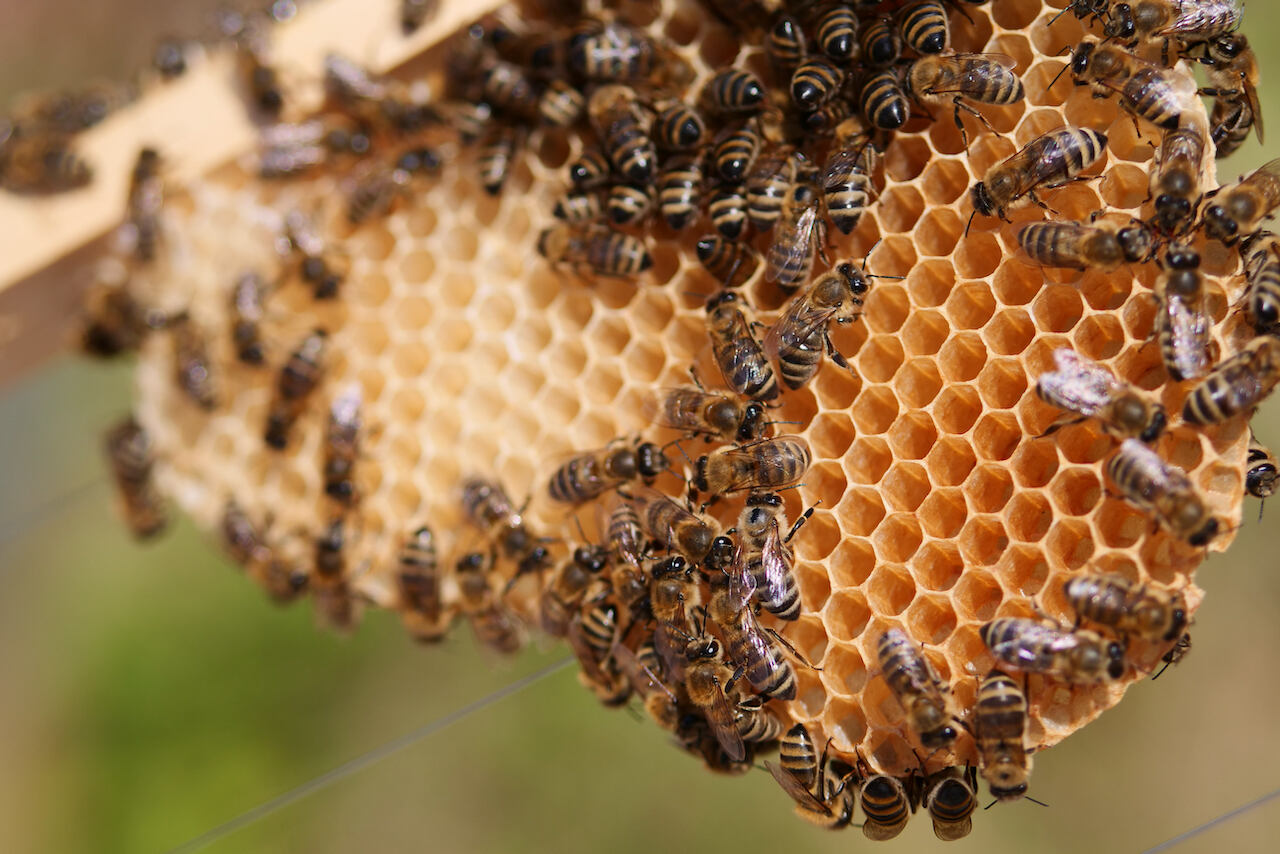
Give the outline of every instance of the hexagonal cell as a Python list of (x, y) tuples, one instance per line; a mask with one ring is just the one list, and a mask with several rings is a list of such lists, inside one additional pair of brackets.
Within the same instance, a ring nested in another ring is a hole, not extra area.
[(984, 463), (974, 468), (968, 480), (964, 485), (964, 493), (968, 496), (969, 502), (976, 512), (995, 513), (1001, 511), (1012, 496), (1013, 488), (1012, 476), (1007, 468), (989, 463)]
[(936, 364), (932, 358), (921, 357), (909, 360), (896, 375), (893, 384), (904, 404), (910, 407), (923, 407), (929, 404), (941, 390), (942, 380)]
[(921, 181), (925, 195), (931, 205), (948, 205), (960, 198), (968, 190), (970, 177), (962, 161), (947, 159), (934, 161), (925, 169)]
[(869, 339), (858, 354), (855, 364), (858, 373), (867, 383), (880, 383), (889, 381), (902, 363), (904, 359), (902, 344), (898, 337), (893, 335), (874, 335)]
[(1027, 380), (1020, 361), (1010, 357), (992, 359), (984, 366), (977, 379), (977, 384), (980, 394), (989, 407), (996, 409), (1011, 409), (1018, 403), (1027, 389)]
[(1044, 278), (1042, 269), (1025, 263), (1003, 263), (995, 272), (993, 283), (995, 296), (1001, 304), (1008, 306), (1018, 306), (1027, 304), (1039, 293), (1044, 284)]
[(846, 409), (852, 406), (854, 400), (861, 389), (861, 379), (850, 371), (835, 369), (820, 369), (809, 387), (817, 399), (822, 401), (824, 408), (833, 410)]
[(967, 511), (963, 495), (959, 489), (952, 487), (943, 487), (935, 490), (926, 497), (919, 511), (920, 521), (925, 532), (930, 536), (942, 538), (954, 537), (958, 534), (965, 520)]
[(908, 607), (915, 595), (916, 589), (914, 580), (904, 567), (885, 564), (880, 564), (865, 584), (868, 602), (875, 613), (882, 616), (900, 614)]
[(824, 726), (836, 749), (848, 754), (853, 752), (866, 736), (867, 724), (860, 703), (835, 697), (829, 705), (824, 721)]
[[(879, 218), (885, 232), (907, 232), (917, 223), (924, 209), (924, 201), (918, 190), (909, 185), (895, 185), (882, 194), (878, 203)], [(930, 254), (922, 248), (925, 254)]]
[(1050, 494), (1054, 504), (1061, 513), (1071, 516), (1084, 516), (1091, 512), (1102, 499), (1102, 486), (1098, 476), (1091, 468), (1071, 468), (1060, 473), (1053, 481)]
[(1039, 0), (1006, 0), (1001, 3), (992, 5), (991, 11), (994, 22), (1003, 29), (1014, 31), (1027, 29), (1036, 20), (1044, 9), (1044, 4)]
[(992, 321), (982, 330), (982, 336), (993, 352), (1002, 355), (1018, 355), (1026, 349), (1035, 336), (1035, 327), (1026, 311), (1019, 309), (1007, 309), (996, 314)]
[[(829, 638), (824, 625), (818, 617), (806, 614), (798, 620), (782, 626), (782, 634), (808, 662), (815, 665), (823, 659), (827, 652)], [(808, 610), (819, 611), (820, 607)]]
[(1079, 354), (1096, 361), (1111, 359), (1119, 353), (1125, 342), (1124, 332), (1119, 319), (1111, 314), (1086, 316), (1076, 328), (1072, 336), (1074, 348)]
[(1102, 432), (1099, 425), (1093, 421), (1084, 421), (1064, 428), (1054, 434), (1059, 452), (1064, 460), (1072, 463), (1083, 464), (1096, 463), (1110, 455), (1115, 450), (1115, 440)]
[(945, 310), (954, 327), (961, 329), (977, 329), (983, 327), (993, 315), (995, 310), (995, 301), (989, 288), (985, 282), (966, 282), (954, 288), (946, 304)]
[(814, 568), (806, 564), (801, 564), (793, 568), (793, 573), (799, 589), (802, 604), (806, 612), (815, 612), (821, 609), (831, 594), (831, 588), (829, 580), (825, 572), (818, 568)]
[(1153, 522), (1141, 512), (1122, 499), (1108, 496), (1104, 495), (1104, 499), (1098, 507), (1092, 517), (1101, 542), (1110, 548), (1123, 549), (1130, 548), (1140, 540), (1145, 533), (1154, 527)]
[(1111, 365), (1117, 376), (1130, 382), (1142, 389), (1153, 390), (1166, 383), (1167, 375), (1164, 369), (1159, 346), (1129, 346)]
[(907, 275), (907, 286), (914, 306), (929, 307), (940, 306), (946, 301), (956, 282), (954, 267), (947, 261), (925, 259), (916, 264)]
[(949, 325), (940, 312), (927, 310), (913, 312), (906, 319), (900, 333), (900, 338), (907, 353), (915, 356), (932, 355), (939, 351), (949, 332)]
[[(797, 556), (806, 560), (822, 560), (832, 553), (842, 538), (839, 525), (830, 512), (818, 512), (809, 518), (803, 527), (803, 537), (798, 533), (794, 543)], [(805, 485), (807, 492), (812, 488), (811, 479), (806, 478)], [(837, 502), (828, 500), (822, 503), (826, 506), (833, 506)], [(832, 468), (831, 464), (826, 464), (820, 467), (824, 470)]]
[(1139, 559), (1147, 569), (1149, 578), (1158, 584), (1172, 587), (1180, 573), (1187, 573), (1201, 559), (1198, 550), (1179, 539), (1162, 531), (1146, 539), (1139, 548)]
[(958, 435), (967, 433), (972, 427), (982, 411), (982, 403), (977, 388), (971, 385), (950, 385), (943, 389), (932, 409), (935, 418), (940, 429), (945, 433)]
[(1134, 165), (1119, 163), (1109, 166), (1104, 178), (1099, 183), (1099, 190), (1105, 203), (1112, 208), (1121, 209), (1129, 209), (1137, 207), (1145, 201), (1148, 195), (1148, 178), (1145, 171)]
[(1185, 472), (1194, 470), (1200, 466), (1203, 459), (1203, 450), (1197, 432), (1180, 428), (1167, 434), (1163, 446), (1163, 456), (1166, 462), (1181, 469)]
[(1075, 288), (1063, 285), (1047, 285), (1033, 301), (1032, 309), (1037, 325), (1044, 332), (1068, 332), (1078, 323), (1083, 313), (1083, 305), (1079, 291)]
[(1004, 596), (1002, 589), (994, 577), (986, 571), (971, 569), (964, 574), (952, 591), (951, 600), (956, 612), (961, 618), (971, 621), (987, 621), (995, 616)]
[(853, 420), (860, 434), (871, 435), (884, 433), (894, 421), (898, 413), (898, 402), (891, 389), (881, 386), (865, 389), (854, 403)]
[(896, 456), (902, 459), (922, 459), (927, 455), (937, 438), (937, 431), (928, 413), (920, 410), (911, 410), (906, 412), (894, 422), (888, 433), (888, 441)]
[(836, 548), (828, 564), (831, 575), (831, 583), (838, 588), (856, 587), (864, 583), (876, 565), (875, 552), (869, 541), (855, 537), (846, 537)]
[(851, 481), (866, 484), (878, 483), (892, 463), (892, 454), (885, 439), (877, 437), (860, 437), (854, 442), (851, 452), (844, 456), (843, 463)]
[(958, 538), (958, 545), (967, 562), (972, 565), (981, 566), (990, 566), (996, 563), (1009, 545), (1008, 535), (998, 518), (991, 516), (974, 516), (967, 521)]
[(998, 268), (1004, 254), (994, 233), (988, 232), (974, 231), (961, 243), (953, 257), (959, 275), (968, 278), (987, 278)]
[(1010, 593), (1029, 597), (1034, 596), (1042, 590), (1049, 575), (1048, 563), (1040, 547), (1026, 544), (1015, 544), (1010, 547), (997, 570), (1004, 582), (1005, 588)]
[(869, 329), (878, 333), (893, 333), (899, 330), (910, 312), (910, 306), (905, 287), (898, 285), (881, 285), (876, 288), (867, 299), (862, 316)]
[(1054, 566), (1059, 565), (1069, 569), (1077, 569), (1085, 565), (1095, 550), (1091, 531), (1086, 523), (1078, 519), (1060, 519), (1052, 525), (1046, 545), (1046, 550)]
[(823, 681), (831, 693), (838, 695), (855, 695), (861, 692), (866, 683), (868, 675), (865, 663), (857, 648), (849, 645), (837, 644), (830, 647), (823, 665)]
[(832, 595), (822, 613), (823, 622), (831, 638), (836, 641), (851, 642), (862, 635), (871, 616), (866, 597), (859, 589), (836, 590)]
[(1034, 64), (1023, 77), (1026, 90), (1026, 97), (1029, 104), (1036, 106), (1058, 107), (1065, 101), (1072, 85), (1069, 72), (1056, 80), (1065, 63), (1050, 61), (1042, 61)]
[(818, 414), (811, 423), (806, 435), (816, 457), (837, 459), (845, 456), (854, 438), (854, 429), (850, 417), (844, 412), (824, 412)]
[(886, 512), (878, 491), (870, 487), (851, 487), (846, 494), (839, 510), (847, 535), (869, 536), (884, 517)]
[(942, 436), (935, 443), (925, 460), (931, 480), (938, 486), (957, 486), (963, 482), (976, 463), (976, 458), (968, 442), (962, 439), (950, 436)]
[(796, 671), (797, 693), (796, 699), (790, 704), (790, 710), (793, 716), (799, 719), (813, 719), (821, 714), (827, 703), (827, 696), (817, 672), (799, 667)]
[(881, 484), (881, 488), (890, 505), (897, 510), (911, 512), (916, 511), (929, 493), (931, 488), (929, 476), (925, 468), (917, 463), (902, 462), (893, 466)]
[(945, 257), (950, 256), (959, 241), (966, 225), (958, 213), (950, 208), (933, 208), (924, 217), (915, 233), (919, 252), (925, 256)]
[(1226, 495), (1240, 494), (1244, 474), (1238, 466), (1233, 466), (1220, 463), (1214, 463), (1199, 473), (1196, 482), (1201, 490), (1211, 494)]
[(989, 412), (981, 418), (975, 427), (973, 436), (974, 446), (980, 459), (999, 461), (1007, 459), (1011, 456), (1023, 437), (1015, 416), (1008, 412)]
[(938, 357), (939, 366), (942, 376), (950, 383), (970, 381), (977, 377), (987, 359), (986, 349), (979, 335), (973, 332), (962, 332), (956, 334), (943, 345)]
[(1021, 492), (1013, 497), (1005, 510), (1004, 517), (1008, 532), (1013, 539), (1025, 543), (1039, 542), (1046, 534), (1054, 517), (1053, 511), (1047, 498), (1041, 492)]
[(1141, 580), (1142, 572), (1130, 554), (1118, 551), (1108, 551), (1097, 556), (1093, 561), (1090, 570), (1103, 574), (1121, 576), (1133, 583), (1137, 583)]
[(922, 541), (921, 525), (913, 513), (897, 513), (887, 517), (877, 528), (871, 537), (879, 560), (899, 563), (904, 562), (912, 556)]
[(1082, 276), (1076, 286), (1090, 307), (1097, 311), (1114, 311), (1122, 307), (1132, 291), (1134, 277), (1125, 270), (1120, 273), (1107, 273), (1096, 270), (1087, 270)]
[(943, 592), (951, 589), (961, 577), (965, 570), (964, 560), (958, 548), (953, 542), (938, 540), (924, 543), (912, 558), (910, 565), (914, 577), (919, 585), (928, 590)]
[(913, 639), (936, 645), (946, 640), (956, 628), (957, 618), (954, 610), (945, 596), (924, 594), (916, 597), (905, 613), (904, 620), (911, 630)]
[(1011, 460), (1010, 466), (1019, 485), (1028, 488), (1039, 488), (1048, 484), (1058, 469), (1058, 457), (1052, 442), (1048, 440), (1030, 440), (1021, 443)]

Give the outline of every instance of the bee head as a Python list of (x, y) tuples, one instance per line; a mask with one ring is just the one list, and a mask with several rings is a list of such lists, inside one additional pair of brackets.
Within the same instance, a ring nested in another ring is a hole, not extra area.
[(1151, 415), (1149, 424), (1139, 437), (1144, 443), (1150, 443), (1154, 441), (1163, 433), (1167, 426), (1167, 415), (1162, 405), (1156, 404)]
[(1181, 636), (1187, 626), (1188, 620), (1185, 608), (1181, 607), (1174, 607), (1172, 610), (1172, 617), (1170, 627), (1162, 639), (1166, 641), (1171, 641)]
[(670, 462), (659, 446), (650, 442), (644, 442), (636, 448), (635, 457), (639, 474), (646, 479), (654, 478), (660, 473), (670, 467)]
[(1120, 643), (1112, 642), (1107, 645), (1107, 674), (1112, 679), (1118, 679), (1122, 677), (1126, 668), (1126, 660), (1123, 646)]
[(1129, 39), (1133, 37), (1136, 31), (1136, 24), (1131, 6), (1126, 3), (1120, 3), (1113, 8), (1104, 26), (1104, 32), (1107, 37), (1113, 39)]
[(995, 205), (986, 186), (985, 182), (979, 182), (971, 189), (971, 198), (975, 211), (986, 216), (993, 216), (995, 212)]
[(1220, 525), (1219, 520), (1215, 518), (1210, 518), (1205, 524), (1192, 534), (1188, 541), (1193, 547), (1201, 547), (1206, 545), (1217, 535)]
[(737, 437), (740, 441), (748, 441), (760, 437), (763, 433), (764, 428), (763, 419), (765, 412), (765, 406), (757, 401), (752, 401), (744, 407), (742, 420), (738, 430)]
[(1070, 68), (1074, 77), (1082, 77), (1087, 71), (1096, 46), (1093, 42), (1085, 42), (1080, 44), (1074, 52)]

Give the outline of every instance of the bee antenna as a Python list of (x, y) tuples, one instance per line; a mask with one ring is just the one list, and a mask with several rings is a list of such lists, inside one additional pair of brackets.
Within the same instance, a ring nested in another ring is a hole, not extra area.
[(999, 802), (999, 800), (997, 799), (993, 799), (993, 801), (987, 805), (984, 809), (984, 810), (988, 810), (994, 806), (995, 804)]
[(967, 238), (973, 220), (976, 216), (977, 212), (976, 207), (970, 217), (965, 229), (964, 236)]
[(579, 517), (576, 512), (573, 517), (576, 526), (584, 542), (591, 542), (584, 530)]
[[(1046, 91), (1051, 90), (1058, 80), (1071, 66), (1073, 62), (1067, 62), (1054, 77), (1048, 87), (1046, 87)], [(1074, 61), (1074, 53), (1070, 45), (1068, 46), (1058, 53), (1059, 57), (1064, 53), (1070, 53)]]
[(1026, 800), (1046, 808), (1050, 805), (1046, 803), (1029, 796), (1024, 796)]

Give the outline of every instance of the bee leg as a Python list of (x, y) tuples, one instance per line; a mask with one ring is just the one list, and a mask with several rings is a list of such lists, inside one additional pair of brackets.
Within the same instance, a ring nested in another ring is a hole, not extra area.
[(782, 646), (787, 650), (794, 659), (810, 669), (821, 672), (822, 668), (817, 666), (812, 663), (783, 636), (779, 632), (772, 628), (765, 627), (763, 630), (770, 635)]
[(787, 535), (783, 538), (782, 543), (787, 544), (795, 536), (798, 531), (813, 514), (817, 504), (810, 506), (797, 520), (792, 526)]

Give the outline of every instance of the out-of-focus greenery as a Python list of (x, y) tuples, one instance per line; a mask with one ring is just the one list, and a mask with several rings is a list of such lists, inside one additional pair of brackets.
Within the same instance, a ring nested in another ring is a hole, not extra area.
[[(99, 482), (50, 505), (50, 499), (100, 476), (98, 433), (127, 406), (127, 370), (66, 360), (0, 395), (0, 660), (5, 688), (0, 705), (0, 851), (144, 852), (164, 849), (561, 657), (558, 648), (500, 662), (476, 652), (465, 629), (442, 648), (425, 650), (410, 645), (393, 619), (374, 614), (351, 639), (316, 631), (307, 607), (273, 608), (186, 523), (152, 547), (134, 547), (112, 515), (109, 494)], [(766, 773), (721, 780), (664, 744), (660, 732), (625, 712), (604, 711), (564, 671), (220, 842), (209, 851), (708, 851), (843, 851), (868, 845), (856, 830), (827, 835), (789, 816), (788, 801)], [(1280, 577), (1274, 517), (1257, 524), (1252, 502), (1231, 553), (1211, 558), (1198, 577), (1208, 595), (1195, 627), (1193, 654), (1158, 682), (1137, 685), (1122, 705), (1036, 762), (1032, 791), (1048, 809), (1025, 802), (977, 814), (973, 835), (947, 850), (983, 852), (1135, 852), (1276, 787), (1280, 743), (1274, 729), (1280, 693), (1273, 662), (1280, 647)], [(187, 30), (193, 3), (59, 3), (0, 3), (7, 24), (0, 36), (7, 91), (120, 71), (145, 57), (152, 33)], [(1280, 803), (1272, 803), (1181, 847), (1181, 851), (1272, 851), (1280, 831)], [(1254, 1), (1246, 28), (1261, 51), (1264, 73), (1280, 74), (1280, 60), (1267, 40), (1280, 30), (1276, 7)], [(1280, 146), (1251, 143), (1222, 167), (1229, 178), (1279, 154)], [(937, 848), (923, 815), (893, 845), (898, 852)], [(1263, 440), (1280, 447), (1280, 407), (1273, 401), (1254, 422)], [(1280, 116), (1280, 89), (1262, 87), (1265, 112)]]

